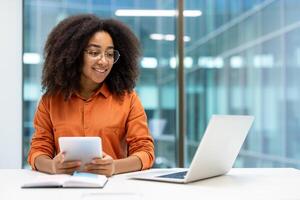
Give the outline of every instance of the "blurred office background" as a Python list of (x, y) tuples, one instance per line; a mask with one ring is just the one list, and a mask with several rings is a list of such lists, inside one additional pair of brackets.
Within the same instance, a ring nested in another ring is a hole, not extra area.
[[(194, 11), (184, 13), (184, 25), (185, 56), (184, 60), (186, 87), (186, 115), (185, 166), (189, 165), (197, 146), (203, 135), (206, 126), (212, 114), (250, 114), (255, 116), (255, 122), (246, 140), (235, 164), (236, 167), (293, 167), (300, 168), (300, 78), (300, 16), (298, 12), (300, 8), (300, 1), (296, 0), (184, 0), (184, 6), (186, 11)], [(41, 94), (40, 82), (43, 60), (43, 47), (50, 30), (60, 21), (68, 16), (80, 13), (93, 13), (104, 18), (115, 18), (124, 22), (131, 27), (140, 40), (143, 50), (143, 57), (140, 63), (141, 75), (136, 89), (141, 99), (146, 111), (150, 128), (155, 139), (156, 149), (156, 167), (177, 167), (176, 134), (176, 112), (178, 108), (177, 97), (177, 64), (176, 60), (177, 50), (177, 19), (174, 15), (166, 16), (161, 16), (157, 10), (177, 10), (177, 0), (98, 0), (23, 0), (23, 140), (22, 151), (23, 167), (26, 167), (27, 154), (31, 137), (34, 131), (32, 123), (36, 106)], [(139, 14), (138, 10), (147, 10)]]

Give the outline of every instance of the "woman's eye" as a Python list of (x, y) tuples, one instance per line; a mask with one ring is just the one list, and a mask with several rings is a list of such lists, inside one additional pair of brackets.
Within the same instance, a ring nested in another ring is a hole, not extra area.
[(94, 57), (98, 56), (100, 53), (96, 51), (90, 51), (90, 53), (89, 54)]
[(114, 53), (107, 53), (107, 55), (109, 58), (113, 58), (114, 57)]

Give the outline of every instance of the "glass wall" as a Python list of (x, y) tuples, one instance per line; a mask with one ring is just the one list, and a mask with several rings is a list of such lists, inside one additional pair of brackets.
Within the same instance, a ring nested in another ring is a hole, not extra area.
[[(24, 60), (23, 58), (24, 70), (23, 76), (24, 82), (23, 87), (24, 91), (23, 104), (24, 110), (23, 123), (24, 121), (23, 134), (23, 166), (26, 166), (27, 155), (31, 138), (34, 131), (32, 122), (36, 106), (39, 99), (42, 94), (41, 89), (41, 74), (43, 62), (43, 47), (48, 34), (57, 23), (68, 16), (83, 13), (93, 13), (102, 18), (114, 18), (122, 21), (128, 25), (135, 33), (140, 40), (143, 52), (143, 57), (140, 62), (140, 77), (136, 89), (140, 97), (147, 114), (150, 129), (155, 139), (156, 155), (156, 167), (168, 167), (175, 166), (176, 159), (175, 148), (175, 137), (176, 125), (175, 121), (176, 105), (176, 100), (175, 96), (176, 92), (176, 73), (174, 60), (176, 49), (175, 40), (176, 20), (175, 16), (170, 16), (166, 17), (160, 16), (151, 16), (157, 9), (176, 10), (175, 0), (161, 0), (157, 1), (147, 0), (102, 1), (60, 0), (24, 0)], [(150, 11), (149, 16), (138, 16), (138, 14), (132, 14), (132, 9), (136, 10), (141, 9), (146, 9)], [(166, 75), (170, 76), (168, 81), (164, 78)]]
[(186, 9), (198, 9), (202, 11), (202, 18), (185, 19), (185, 34), (190, 37), (191, 41), (185, 44), (185, 56), (191, 60), (192, 65), (186, 67), (187, 130), (186, 163), (190, 162), (208, 121), (212, 114), (250, 114), (255, 116), (255, 122), (239, 155), (236, 166), (243, 167), (300, 167), (300, 133), (300, 116), (297, 111), (300, 104), (300, 87), (298, 75), (299, 64), (300, 30), (300, 19), (296, 11), (300, 6), (300, 1), (292, 0), (241, 0), (237, 1), (223, 0), (200, 1), (194, 0), (185, 2)]
[[(188, 166), (212, 114), (250, 114), (255, 116), (255, 121), (239, 155), (235, 167), (300, 167), (300, 115), (297, 110), (300, 104), (300, 83), (297, 72), (300, 68), (300, 16), (298, 12), (300, 5), (299, 0), (185, 0), (185, 9), (201, 11), (201, 15), (193, 16), (185, 16), (185, 57), (184, 61), (186, 85), (186, 128), (185, 165)], [(31, 136), (33, 132), (32, 121), (37, 102), (41, 95), (40, 79), (43, 60), (42, 54), (44, 42), (51, 29), (61, 20), (70, 15), (81, 13), (94, 13), (101, 17), (112, 17), (120, 20), (129, 25), (141, 41), (143, 52), (143, 58), (140, 63), (141, 75), (136, 89), (141, 99), (147, 113), (149, 126), (155, 139), (157, 167), (171, 167), (176, 166), (177, 155), (175, 145), (177, 97), (176, 54), (177, 49), (176, 38), (176, 17), (148, 17), (134, 16), (131, 10), (129, 16), (120, 16), (117, 11), (121, 9), (139, 9), (156, 10), (161, 9), (174, 10), (177, 6), (177, 0), (121, 0), (90, 1), (72, 0), (24, 0), (24, 91), (23, 104), (24, 108), (23, 151), (24, 167)]]

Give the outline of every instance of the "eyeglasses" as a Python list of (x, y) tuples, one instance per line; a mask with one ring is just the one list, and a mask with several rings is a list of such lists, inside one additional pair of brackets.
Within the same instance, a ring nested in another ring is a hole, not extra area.
[(97, 50), (87, 49), (85, 50), (84, 50), (90, 58), (94, 59), (95, 60), (102, 59), (103, 57), (104, 56), (106, 60), (113, 64), (115, 64), (118, 60), (120, 56), (120, 53), (116, 50), (110, 50), (103, 52)]

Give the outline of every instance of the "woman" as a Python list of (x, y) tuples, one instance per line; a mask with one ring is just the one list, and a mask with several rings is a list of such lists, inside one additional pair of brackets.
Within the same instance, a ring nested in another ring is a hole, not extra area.
[(93, 15), (87, 14), (69, 17), (61, 22), (53, 29), (48, 38), (45, 47), (45, 60), (42, 77), (42, 86), (45, 92), (40, 101), (34, 117), (34, 132), (28, 157), (28, 161), (34, 170), (53, 174), (62, 173), (72, 173), (82, 167), (80, 161), (64, 161), (64, 152), (59, 152), (58, 138), (64, 136), (101, 136), (104, 155), (103, 159), (95, 159), (83, 167), (84, 171), (110, 176), (115, 174), (151, 168), (154, 160), (154, 144), (148, 128), (146, 115), (141, 103), (134, 90), (138, 74), (138, 61), (140, 52), (138, 40), (128, 27), (118, 21), (110, 19), (104, 21)]

